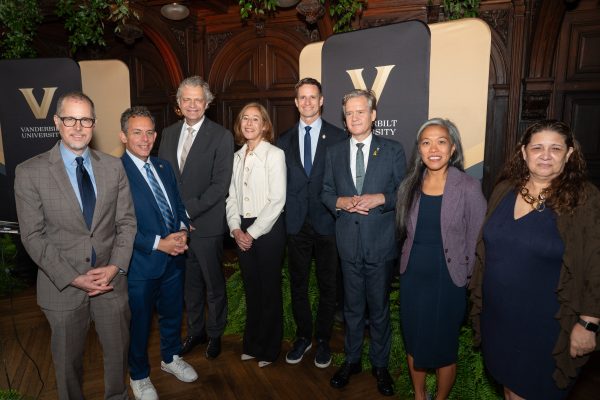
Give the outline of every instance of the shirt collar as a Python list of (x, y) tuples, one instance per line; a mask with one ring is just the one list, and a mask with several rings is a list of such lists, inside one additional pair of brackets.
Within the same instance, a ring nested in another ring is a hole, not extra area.
[(129, 156), (136, 166), (140, 171), (144, 169), (144, 165), (147, 163), (150, 163), (150, 158), (149, 156), (146, 162), (142, 160), (133, 154), (128, 150), (126, 148), (126, 152)]
[[(263, 161), (266, 159), (266, 155), (269, 146), (265, 145), (266, 140), (262, 140), (254, 149), (252, 152), (259, 160)], [(240, 150), (236, 152), (236, 155), (240, 158), (246, 157), (245, 156), (248, 147), (245, 143)]]
[[(205, 116), (203, 116), (201, 120), (195, 124), (191, 126), (194, 130), (192, 136), (193, 137), (195, 138), (196, 135), (199, 131), (202, 125), (205, 118)], [(187, 128), (190, 127), (184, 120), (183, 128), (185, 132), (187, 132)]]
[[(76, 165), (76, 158), (80, 156), (76, 154), (66, 147), (61, 139), (59, 147), (60, 148), (61, 156), (64, 161), (65, 165)], [(84, 160), (84, 165), (91, 165), (89, 146), (84, 151), (81, 156)]]
[(355, 148), (357, 143), (362, 143), (365, 145), (364, 148), (369, 148), (371, 144), (373, 136), (373, 135), (371, 132), (368, 137), (364, 140), (362, 142), (358, 142), (355, 138), (351, 136), (350, 140), (352, 148)]

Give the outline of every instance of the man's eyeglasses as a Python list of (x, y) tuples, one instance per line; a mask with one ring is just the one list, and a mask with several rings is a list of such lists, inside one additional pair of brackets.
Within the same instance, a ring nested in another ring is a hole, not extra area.
[(88, 118), (86, 117), (82, 118), (66, 117), (62, 117), (58, 116), (58, 117), (62, 122), (65, 127), (74, 127), (78, 121), (82, 127), (85, 128), (89, 128), (93, 127), (95, 123), (95, 119), (93, 118)]

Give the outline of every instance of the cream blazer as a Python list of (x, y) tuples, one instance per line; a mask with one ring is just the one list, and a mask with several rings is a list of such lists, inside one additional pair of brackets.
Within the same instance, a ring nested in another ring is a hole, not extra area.
[(226, 201), (226, 216), (230, 232), (241, 227), (241, 218), (257, 218), (246, 231), (255, 239), (269, 232), (282, 212), (286, 201), (286, 168), (284, 152), (266, 141), (261, 141), (253, 151), (247, 153), (247, 143), (234, 154), (232, 178), (229, 189), (229, 195)]

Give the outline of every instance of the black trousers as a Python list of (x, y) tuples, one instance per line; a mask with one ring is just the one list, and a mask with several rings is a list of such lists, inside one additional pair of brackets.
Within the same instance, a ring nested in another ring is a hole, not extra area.
[(297, 328), (296, 336), (311, 339), (313, 334), (313, 324), (311, 308), (308, 296), (309, 281), (313, 254), (315, 258), (317, 285), (319, 289), (319, 300), (316, 321), (315, 338), (330, 341), (336, 307), (336, 282), (339, 262), (336, 244), (335, 235), (320, 235), (314, 230), (309, 222), (305, 221), (301, 229), (297, 234), (288, 236), (288, 264), (290, 279), (293, 312)]
[[(238, 250), (241, 272), (245, 291), (246, 307), (246, 321), (243, 340), (243, 352), (255, 357), (260, 361), (275, 361), (279, 355), (283, 333), (282, 278), (282, 264), (285, 246), (285, 231), (284, 218), (280, 216), (270, 232), (254, 240), (250, 249), (245, 251)], [(254, 222), (255, 218), (242, 218), (241, 228), (244, 232)]]

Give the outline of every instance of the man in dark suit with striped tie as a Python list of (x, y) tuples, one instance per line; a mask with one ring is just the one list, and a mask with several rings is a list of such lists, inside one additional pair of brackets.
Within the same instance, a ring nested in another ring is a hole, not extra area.
[(185, 261), (183, 254), (187, 249), (187, 235), (189, 224), (183, 203), (180, 197), (174, 172), (168, 162), (150, 155), (156, 136), (154, 117), (146, 107), (132, 107), (122, 113), (120, 138), (127, 148), (122, 160), (130, 184), (138, 225), (128, 277), (129, 301), (132, 315), (129, 354), (130, 383), (136, 400), (149, 400), (158, 399), (156, 391), (149, 378), (150, 370), (147, 348), (154, 308), (159, 313), (161, 369), (174, 375), (183, 382), (192, 382), (198, 377), (193, 368), (179, 356), (181, 351), (181, 326), (183, 307), (183, 284)]

